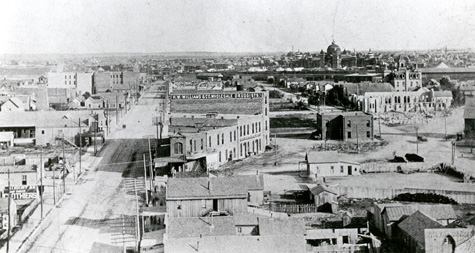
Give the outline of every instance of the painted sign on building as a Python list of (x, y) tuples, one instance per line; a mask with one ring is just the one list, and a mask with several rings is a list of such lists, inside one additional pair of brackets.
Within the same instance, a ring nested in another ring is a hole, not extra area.
[(263, 96), (263, 93), (225, 93), (219, 94), (196, 94), (176, 95), (170, 95), (171, 100), (184, 99), (219, 99), (240, 98), (258, 98)]
[(37, 198), (37, 188), (38, 187), (29, 185), (30, 186), (10, 186), (10, 192), (8, 188), (9, 187), (5, 187), (4, 193), (4, 197), (8, 197), (8, 195), (11, 191), (11, 198), (14, 199), (33, 199)]

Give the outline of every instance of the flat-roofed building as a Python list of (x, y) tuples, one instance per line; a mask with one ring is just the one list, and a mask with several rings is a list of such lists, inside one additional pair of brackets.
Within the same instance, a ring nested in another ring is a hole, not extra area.
[(367, 139), (373, 139), (373, 115), (358, 111), (352, 112), (337, 112), (321, 113), (317, 114), (317, 135), (319, 135), (321, 140), (334, 140), (353, 141)]

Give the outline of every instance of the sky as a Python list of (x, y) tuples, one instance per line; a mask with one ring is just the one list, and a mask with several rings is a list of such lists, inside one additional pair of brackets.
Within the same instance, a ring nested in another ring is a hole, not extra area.
[(313, 52), (325, 49), (333, 39), (341, 48), (360, 51), (371, 49), (376, 50), (414, 50), (437, 49), (445, 47), (458, 49), (475, 47), (475, 0), (399, 0), (395, 1), (367, 0), (244, 0), (99, 0), (34, 0), (0, 0), (0, 54), (87, 53), (145, 53), (206, 51), (213, 52), (286, 52), (292, 49)]

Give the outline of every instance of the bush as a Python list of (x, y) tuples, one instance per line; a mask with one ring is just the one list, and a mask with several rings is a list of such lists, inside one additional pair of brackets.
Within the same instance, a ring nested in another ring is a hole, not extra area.
[(442, 195), (431, 193), (414, 193), (416, 194), (408, 193), (398, 194), (394, 199), (394, 200), (399, 201), (418, 202), (431, 203), (450, 204), (457, 205), (458, 203), (454, 200), (448, 197)]
[(271, 90), (269, 93), (269, 97), (272, 98), (282, 98), (283, 96), (284, 95), (280, 92), (276, 90)]

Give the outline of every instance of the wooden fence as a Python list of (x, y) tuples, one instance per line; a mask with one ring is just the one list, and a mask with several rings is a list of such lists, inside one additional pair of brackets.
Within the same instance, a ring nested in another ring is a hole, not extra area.
[(290, 213), (312, 213), (317, 212), (317, 206), (312, 204), (278, 204), (272, 203), (270, 206), (271, 211), (277, 212)]

